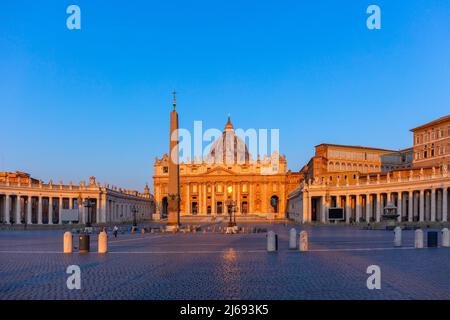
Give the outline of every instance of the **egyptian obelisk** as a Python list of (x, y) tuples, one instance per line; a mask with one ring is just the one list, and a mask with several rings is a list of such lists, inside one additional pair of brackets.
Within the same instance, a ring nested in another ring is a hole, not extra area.
[(173, 95), (173, 109), (170, 115), (170, 128), (169, 161), (168, 172), (169, 176), (168, 189), (169, 196), (168, 197), (168, 218), (167, 225), (172, 229), (177, 229), (180, 224), (180, 195), (179, 172), (179, 153), (178, 146), (179, 148), (178, 128), (178, 114), (176, 110), (176, 93), (174, 90)]

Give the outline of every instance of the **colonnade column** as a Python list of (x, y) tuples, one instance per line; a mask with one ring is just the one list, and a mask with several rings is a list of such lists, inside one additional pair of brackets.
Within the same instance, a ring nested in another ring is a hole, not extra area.
[(42, 196), (38, 196), (37, 201), (38, 199), (38, 224), (42, 224)]
[(4, 211), (5, 213), (4, 218), (6, 223), (9, 224), (10, 224), (10, 203), (11, 199), (9, 195), (7, 193), (5, 196)]
[(80, 198), (80, 203), (78, 204), (79, 216), (79, 222), (82, 224), (86, 223), (85, 222), (85, 209), (83, 205), (83, 200), (84, 199)]
[(443, 188), (442, 203), (442, 220), (443, 222), (447, 222), (448, 216), (448, 209), (447, 198), (448, 196), (447, 187), (445, 187)]
[(408, 198), (408, 221), (411, 222), (413, 221), (413, 191), (409, 191)]
[(27, 214), (26, 221), (28, 224), (32, 224), (32, 197), (30, 196), (28, 196), (27, 209)]
[(355, 205), (356, 207), (356, 222), (359, 223), (360, 221), (362, 210), (361, 211), (362, 207), (361, 204), (362, 200), (362, 196), (357, 194), (356, 197)]
[(422, 222), (424, 221), (424, 190), (420, 190), (419, 201), (419, 221)]
[(368, 194), (366, 196), (366, 222), (370, 222), (370, 219), (372, 215), (372, 201), (371, 196), (372, 195)]
[(59, 199), (59, 209), (58, 220), (58, 224), (62, 224), (62, 217), (63, 203), (63, 199), (61, 196)]
[(21, 224), (21, 206), (20, 195), (17, 195), (16, 198), (16, 210), (15, 214), (16, 216), (15, 223), (17, 224)]
[(303, 199), (302, 200), (302, 209), (303, 209), (301, 222), (303, 223), (309, 221), (308, 214), (310, 210), (309, 205), (310, 205), (309, 196), (307, 192), (303, 192), (302, 195)]
[(326, 222), (326, 201), (325, 196), (322, 196), (321, 199), (321, 222), (324, 223)]
[(436, 220), (436, 189), (434, 188), (432, 189), (431, 190), (431, 214), (430, 216), (431, 222), (435, 222)]
[(345, 203), (346, 207), (346, 222), (347, 224), (350, 223), (351, 213), (351, 196), (349, 195), (344, 196), (346, 197)]
[(48, 214), (48, 224), (53, 224), (53, 197), (49, 197)]
[(381, 194), (377, 193), (376, 196), (376, 222), (380, 222), (381, 220)]
[(436, 190), (436, 221), (442, 221), (442, 201), (443, 189), (439, 190)]
[(402, 207), (403, 198), (402, 191), (398, 192), (397, 202), (397, 206), (398, 210), (397, 212), (399, 215), (397, 219), (398, 222), (400, 222), (402, 221), (403, 211), (403, 205)]

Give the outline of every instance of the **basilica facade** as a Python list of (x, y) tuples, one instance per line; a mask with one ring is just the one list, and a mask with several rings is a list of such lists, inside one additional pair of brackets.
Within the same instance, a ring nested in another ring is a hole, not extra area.
[[(179, 163), (180, 195), (180, 216), (226, 216), (231, 212), (238, 216), (250, 215), (273, 219), (285, 217), (287, 195), (299, 185), (301, 178), (301, 173), (286, 170), (286, 157), (275, 152), (263, 158), (253, 159), (244, 141), (235, 134), (233, 125), (230, 119), (228, 119), (221, 137), (214, 142), (206, 156), (199, 160)], [(157, 212), (162, 216), (166, 216), (169, 197), (168, 185), (169, 177), (169, 156), (165, 154), (160, 158), (156, 159), (154, 165), (154, 197), (157, 207)]]

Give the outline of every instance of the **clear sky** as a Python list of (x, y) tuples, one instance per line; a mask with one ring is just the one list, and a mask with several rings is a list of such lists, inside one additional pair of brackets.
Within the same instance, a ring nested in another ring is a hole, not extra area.
[[(281, 153), (287, 156), (289, 169), (299, 170), (313, 154), (315, 145), (326, 142), (398, 149), (412, 146), (411, 128), (450, 113), (450, 0), (407, 1), (321, 0), (246, 1), (242, 0), (177, 1), (107, 1), (93, 0), (51, 1), (5, 0), (0, 2), (0, 170), (30, 172), (36, 179), (79, 182), (94, 174), (101, 181), (128, 188), (142, 189), (147, 181), (151, 187), (154, 157), (167, 153), (171, 91), (176, 87), (181, 127), (192, 129), (194, 120), (203, 120), (205, 128), (223, 128), (229, 112), (235, 128), (280, 128)], [(66, 7), (75, 3), (81, 7), (81, 30), (68, 30), (66, 26)], [(381, 7), (381, 30), (368, 30), (366, 9), (372, 3)]]

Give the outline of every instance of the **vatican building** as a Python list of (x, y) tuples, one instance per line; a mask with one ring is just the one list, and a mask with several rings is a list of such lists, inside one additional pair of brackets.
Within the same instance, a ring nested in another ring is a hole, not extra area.
[[(229, 117), (221, 136), (212, 144), (208, 153), (201, 161), (180, 162), (179, 169), (180, 216), (227, 216), (232, 213), (239, 217), (247, 216), (267, 218), (272, 219), (285, 218), (287, 195), (300, 184), (300, 173), (295, 173), (287, 170), (286, 157), (275, 152), (262, 158), (253, 159), (244, 141), (237, 134)], [(154, 197), (158, 213), (163, 217), (167, 215), (169, 195), (169, 157), (167, 153), (156, 159), (154, 165)]]
[[(412, 223), (420, 222), (447, 223), (449, 216), (448, 203), (449, 199), (450, 175), (450, 114), (412, 129), (413, 137), (413, 147), (399, 151), (357, 146), (322, 144), (316, 147), (315, 155), (302, 170), (304, 178), (301, 183), (288, 197), (287, 216), (291, 219), (301, 223), (319, 222), (324, 223), (341, 221), (347, 223), (363, 223), (380, 222), (389, 217), (389, 212), (394, 211), (397, 222)], [(342, 210), (343, 214), (339, 219), (331, 219), (329, 211)]]

